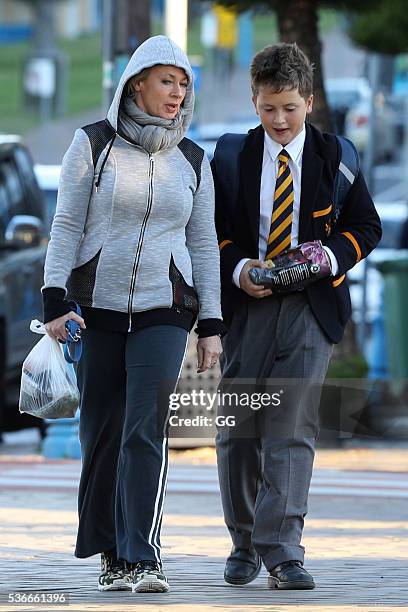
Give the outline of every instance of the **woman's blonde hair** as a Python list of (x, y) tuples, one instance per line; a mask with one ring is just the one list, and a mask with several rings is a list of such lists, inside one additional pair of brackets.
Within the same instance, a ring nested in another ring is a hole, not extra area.
[(134, 83), (136, 81), (141, 81), (146, 80), (151, 70), (151, 67), (149, 67), (144, 69), (139, 73), (135, 75), (127, 82), (126, 89), (126, 94), (133, 97), (135, 96)]

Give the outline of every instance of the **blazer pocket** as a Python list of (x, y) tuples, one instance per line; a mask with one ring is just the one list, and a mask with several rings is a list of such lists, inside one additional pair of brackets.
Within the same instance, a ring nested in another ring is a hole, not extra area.
[(197, 315), (199, 311), (198, 295), (194, 287), (188, 285), (180, 271), (176, 266), (172, 254), (171, 256), (169, 267), (169, 277), (172, 284), (173, 298), (173, 307), (180, 308), (187, 310)]
[(333, 208), (333, 204), (329, 204), (326, 208), (317, 210), (312, 213), (313, 218), (316, 218), (323, 217), (331, 213)]
[(332, 221), (333, 205), (331, 202), (327, 207), (317, 210), (313, 211), (312, 214), (315, 230), (316, 235), (320, 238), (326, 237), (330, 236), (332, 229)]

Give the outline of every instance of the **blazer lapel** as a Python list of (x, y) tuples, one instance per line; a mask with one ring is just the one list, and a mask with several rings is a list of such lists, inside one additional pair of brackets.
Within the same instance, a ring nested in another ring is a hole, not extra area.
[(322, 158), (318, 154), (313, 143), (310, 127), (306, 124), (306, 135), (302, 159), (301, 197), (300, 202), (299, 231), (299, 243), (305, 242), (308, 238), (308, 233), (311, 222), (316, 197), (319, 190), (319, 186), (321, 179), (324, 162)]
[(260, 216), (260, 190), (263, 159), (264, 139), (264, 131), (261, 125), (249, 133), (242, 151), (240, 159), (240, 184), (242, 189), (241, 196), (241, 202), (250, 226), (245, 228), (245, 232), (250, 232), (250, 243), (258, 257), (259, 228)]

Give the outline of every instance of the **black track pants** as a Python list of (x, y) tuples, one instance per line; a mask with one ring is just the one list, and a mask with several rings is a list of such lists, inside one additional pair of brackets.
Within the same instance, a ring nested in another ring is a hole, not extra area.
[(78, 367), (78, 384), (81, 392), (80, 439), (83, 460), (78, 500), (79, 524), (75, 555), (79, 557), (87, 557), (116, 547), (118, 557), (133, 562), (144, 560), (160, 561), (160, 532), (168, 464), (167, 441), (168, 395), (173, 392), (181, 369), (187, 341), (187, 331), (174, 326), (162, 325), (148, 327), (131, 333), (109, 332), (87, 328), (83, 333), (83, 354)]

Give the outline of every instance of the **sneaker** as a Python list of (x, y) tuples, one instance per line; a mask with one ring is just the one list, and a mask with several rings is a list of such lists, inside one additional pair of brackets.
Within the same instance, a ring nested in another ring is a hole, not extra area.
[(132, 565), (130, 580), (131, 584), (132, 592), (167, 592), (170, 588), (165, 575), (162, 572), (161, 568), (158, 563), (148, 560), (141, 561)]
[(101, 573), (98, 582), (98, 590), (102, 591), (117, 590), (131, 590), (131, 584), (129, 580), (129, 570), (127, 569), (126, 562), (116, 558), (116, 555), (113, 551), (101, 552)]

